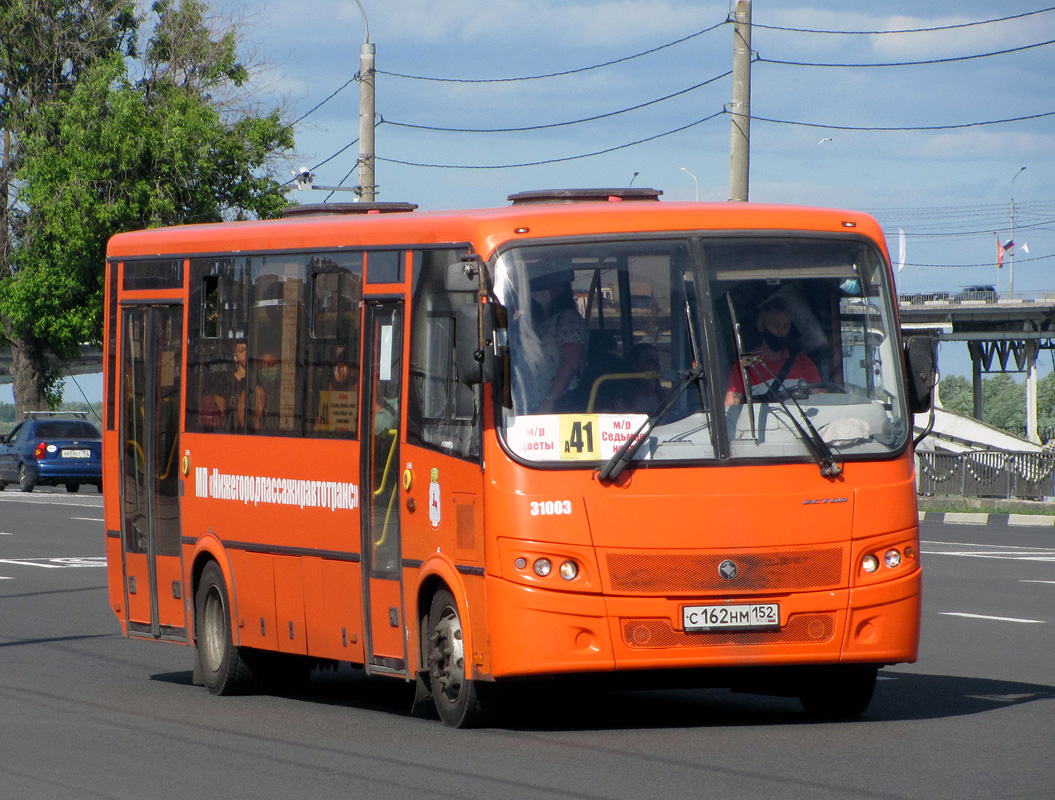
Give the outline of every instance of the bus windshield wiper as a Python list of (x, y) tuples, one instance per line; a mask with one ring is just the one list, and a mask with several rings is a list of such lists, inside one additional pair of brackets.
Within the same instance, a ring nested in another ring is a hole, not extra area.
[(682, 373), (682, 379), (674, 385), (660, 404), (648, 417), (631, 437), (626, 440), (605, 464), (600, 471), (599, 477), (601, 481), (615, 480), (622, 471), (633, 459), (636, 453), (665, 414), (687, 387), (703, 378), (705, 370), (697, 366)]
[(726, 296), (732, 327), (736, 362), (744, 389), (744, 398), (748, 410), (752, 439), (757, 440), (756, 419), (753, 399), (751, 394), (748, 370), (748, 357), (744, 347), (739, 323), (731, 294), (727, 292)]
[[(832, 451), (827, 443), (815, 428), (808, 416), (790, 390), (783, 386), (773, 387), (772, 394), (787, 415), (797, 433), (817, 461), (822, 476), (835, 478), (842, 474), (842, 467), (838, 464)], [(782, 393), (788, 397), (797, 410), (799, 419), (790, 410), (788, 406), (781, 397)]]

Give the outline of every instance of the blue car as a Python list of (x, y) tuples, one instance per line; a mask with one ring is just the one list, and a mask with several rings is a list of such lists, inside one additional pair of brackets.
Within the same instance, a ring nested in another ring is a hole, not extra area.
[(99, 430), (81, 415), (31, 414), (6, 437), (0, 440), (0, 491), (9, 483), (17, 483), (22, 492), (31, 492), (38, 485), (64, 485), (68, 492), (77, 492), (83, 484), (92, 484), (102, 491), (101, 438)]

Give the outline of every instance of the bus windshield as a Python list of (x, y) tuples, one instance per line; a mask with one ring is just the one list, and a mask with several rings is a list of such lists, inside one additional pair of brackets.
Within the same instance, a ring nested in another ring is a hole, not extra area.
[(606, 462), (630, 439), (635, 439), (633, 461), (682, 463), (721, 459), (814, 459), (820, 462), (895, 454), (905, 446), (909, 430), (891, 294), (884, 258), (874, 246), (857, 237), (739, 236), (539, 244), (504, 250), (495, 264), (495, 294), (508, 311), (508, 392), (501, 419), (505, 445), (518, 458), (535, 463)]

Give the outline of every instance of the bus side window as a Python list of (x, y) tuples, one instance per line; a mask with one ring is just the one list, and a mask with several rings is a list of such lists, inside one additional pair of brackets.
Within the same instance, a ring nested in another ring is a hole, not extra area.
[(245, 425), (244, 409), (240, 415), (237, 410), (239, 377), (245, 381), (245, 286), (246, 264), (232, 259), (206, 259), (191, 259), (191, 295), (189, 309), (189, 335), (186, 407), (186, 426), (189, 431), (204, 432), (243, 432)]
[(446, 287), (447, 265), (459, 261), (460, 250), (425, 250), (414, 253), (415, 284), (412, 304), (409, 399), (407, 433), (408, 441), (437, 449), (452, 455), (473, 459), (478, 458), (480, 450), (480, 387), (469, 386), (456, 379), (454, 360), (458, 308), (478, 302), (474, 292), (447, 292)]
[(360, 344), (363, 253), (340, 253), (315, 257), (309, 264), (311, 317), (308, 346), (307, 415), (309, 436), (341, 438), (357, 438), (358, 396), (360, 377)]
[(246, 416), (248, 432), (269, 435), (302, 436), (304, 431), (304, 399), (303, 395), (304, 365), (301, 349), (307, 314), (303, 312), (307, 257), (301, 254), (253, 257), (251, 267), (251, 299), (249, 316), (247, 405)]

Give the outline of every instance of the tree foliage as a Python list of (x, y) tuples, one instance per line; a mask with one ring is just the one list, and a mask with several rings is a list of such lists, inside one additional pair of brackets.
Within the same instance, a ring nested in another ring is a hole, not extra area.
[[(63, 359), (74, 358), (82, 342), (101, 342), (103, 273), (106, 240), (122, 230), (235, 218), (276, 216), (287, 203), (273, 170), (293, 145), (292, 132), (275, 111), (265, 114), (232, 110), (231, 100), (251, 73), (237, 58), (235, 31), (211, 31), (198, 0), (164, 1), (154, 3), (155, 25), (138, 61), (128, 55), (137, 51), (117, 35), (29, 113), (19, 130), (17, 175), (20, 190), (10, 256), (11, 274), (0, 273), (0, 315), (11, 334)], [(103, 3), (112, 11), (111, 26), (124, 31), (129, 3)], [(40, 0), (16, 5), (35, 10), (56, 5)]]
[[(1019, 432), (1025, 428), (1025, 386), (1017, 382), (1008, 374), (1002, 373), (982, 380), (982, 422), (1014, 432)], [(947, 410), (973, 417), (973, 388), (970, 380), (960, 376), (950, 376), (941, 380), (938, 388), (942, 406)], [(1037, 424), (1040, 429), (1055, 429), (1055, 372), (1050, 372), (1037, 381)]]

